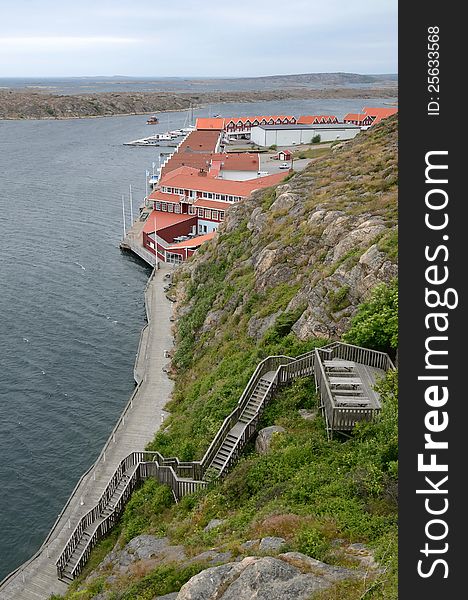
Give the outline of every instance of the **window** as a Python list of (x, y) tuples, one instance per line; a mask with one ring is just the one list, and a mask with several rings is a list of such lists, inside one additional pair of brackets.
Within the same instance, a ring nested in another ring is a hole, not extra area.
[(174, 207), (174, 212), (178, 214), (182, 213), (181, 212), (181, 209), (180, 204), (175, 204)]
[(226, 201), (226, 195), (221, 194), (223, 195), (221, 195), (221, 200), (224, 201)]
[(176, 253), (167, 252), (166, 255), (166, 262), (171, 263), (177, 263), (175, 264), (182, 262), (183, 259), (181, 255)]
[(225, 215), (224, 211), (219, 211), (219, 220), (222, 221), (224, 220), (224, 213)]
[(209, 199), (213, 199), (213, 193), (208, 193), (207, 195)]
[(215, 194), (215, 198), (216, 200), (220, 200), (220, 194)]
[(203, 218), (204, 214), (204, 209), (199, 207), (198, 210), (198, 217), (199, 217)]
[(155, 204), (155, 210), (160, 211), (161, 209), (161, 203), (160, 201), (156, 201)]
[(217, 210), (213, 210), (212, 213), (212, 219), (214, 220), (218, 220), (218, 212)]
[(205, 209), (205, 218), (207, 219), (211, 219), (211, 210), (209, 209)]
[(188, 209), (188, 214), (193, 215), (197, 214), (196, 213), (195, 208), (193, 205), (190, 205)]
[(167, 204), (168, 203), (164, 202), (162, 204), (162, 211), (166, 212), (167, 210)]
[(174, 204), (172, 203), (168, 203), (168, 212), (172, 213), (174, 210)]

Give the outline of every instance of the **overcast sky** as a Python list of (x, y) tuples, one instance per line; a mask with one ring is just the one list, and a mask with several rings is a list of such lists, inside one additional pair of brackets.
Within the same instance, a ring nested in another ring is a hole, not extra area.
[(397, 73), (397, 0), (101, 0), (0, 0), (0, 77), (77, 76), (115, 75), (142, 76), (248, 76), (316, 72)]

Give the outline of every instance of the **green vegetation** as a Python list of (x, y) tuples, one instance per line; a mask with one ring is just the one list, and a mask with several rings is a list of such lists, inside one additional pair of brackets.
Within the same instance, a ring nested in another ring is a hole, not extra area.
[(369, 301), (364, 303), (360, 306), (356, 315), (352, 320), (350, 329), (342, 338), (350, 343), (367, 347), (393, 354), (398, 344), (398, 281), (394, 280), (390, 286), (382, 284), (375, 289)]
[(321, 142), (321, 138), (320, 134), (317, 134), (313, 136), (311, 142), (313, 144), (317, 144)]
[(278, 150), (277, 149), (277, 145), (275, 144), (269, 146), (269, 150), (274, 151)]
[(349, 289), (351, 289), (347, 285), (342, 287), (335, 291), (331, 290), (328, 295), (331, 309), (333, 312), (337, 312), (347, 307), (350, 303), (348, 297)]
[(311, 159), (320, 157), (326, 155), (330, 153), (331, 149), (330, 147), (326, 147), (322, 148), (309, 148), (302, 150), (298, 150), (293, 153), (294, 159)]

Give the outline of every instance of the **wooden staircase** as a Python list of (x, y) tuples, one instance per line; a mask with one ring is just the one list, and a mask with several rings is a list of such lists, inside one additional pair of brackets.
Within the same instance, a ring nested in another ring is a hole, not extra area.
[(248, 423), (252, 421), (262, 407), (267, 393), (272, 383), (275, 373), (274, 371), (268, 372), (259, 379), (239, 417), (237, 423), (230, 429), (208, 468), (218, 476), (222, 473), (228, 460), (239, 443), (243, 431)]
[(72, 581), (82, 570), (94, 545), (113, 527), (137, 483), (151, 476), (170, 487), (176, 499), (208, 485), (208, 472), (216, 478), (223, 477), (233, 466), (247, 443), (255, 433), (263, 410), (273, 396), (278, 386), (296, 378), (313, 374), (314, 362), (314, 352), (310, 352), (295, 359), (287, 356), (271, 356), (263, 360), (257, 367), (240, 398), (237, 406), (226, 418), (201, 461), (182, 462), (175, 458), (165, 458), (157, 452), (135, 452), (124, 459), (112, 478), (97, 505), (82, 518), (71, 535), (56, 564), (58, 577), (67, 582)]

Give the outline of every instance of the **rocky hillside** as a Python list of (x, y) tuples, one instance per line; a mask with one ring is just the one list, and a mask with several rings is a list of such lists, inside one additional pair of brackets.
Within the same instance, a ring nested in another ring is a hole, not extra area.
[[(200, 331), (215, 330), (230, 313), (234, 304), (237, 317), (248, 317), (245, 324), (248, 335), (258, 340), (281, 315), (304, 309), (291, 328), (300, 340), (307, 340), (313, 336), (338, 337), (344, 332), (359, 303), (368, 297), (371, 290), (380, 282), (388, 282), (396, 276), (397, 221), (397, 158), (396, 121), (391, 121), (370, 132), (361, 134), (353, 143), (334, 147), (331, 155), (315, 162), (304, 172), (266, 193), (255, 193), (251, 199), (231, 210), (217, 240), (185, 267), (181, 279), (190, 277), (188, 296), (192, 295), (207, 264), (230, 264), (229, 258), (241, 247), (243, 255), (225, 272), (223, 289), (216, 297)], [(271, 304), (271, 300), (279, 295), (287, 297), (286, 288), (292, 296), (288, 303)], [(256, 304), (263, 310), (252, 310), (252, 297)], [(190, 303), (183, 309), (190, 310)]]
[[(225, 480), (174, 504), (170, 489), (149, 480), (131, 497), (119, 526), (95, 551), (87, 570), (66, 597), (84, 600), (156, 600), (249, 600), (253, 597), (283, 600), (396, 599), (398, 421), (396, 372), (390, 372), (379, 385), (383, 406), (380, 421), (359, 427), (351, 438), (328, 440), (318, 406), (313, 378), (304, 378), (281, 390), (263, 413), (260, 434)], [(393, 281), (397, 272), (396, 196), (397, 192), (397, 142), (396, 119), (390, 119), (346, 144), (337, 146), (280, 186), (254, 194), (250, 200), (231, 209), (216, 238), (201, 248), (192, 260), (179, 269), (173, 293), (177, 302), (176, 345), (173, 361), (175, 391), (168, 407), (171, 414), (149, 448), (186, 461), (201, 457), (226, 415), (231, 411), (259, 360), (271, 354), (296, 355), (357, 329), (352, 315), (372, 314), (371, 327), (383, 333), (387, 322), (393, 323), (391, 336), (379, 336), (378, 343), (395, 347), (396, 295)]]
[(362, 99), (397, 96), (397, 85), (382, 87), (378, 86), (361, 89), (343, 88), (309, 89), (302, 87), (281, 88), (277, 90), (247, 91), (187, 93), (161, 92), (106, 92), (91, 94), (60, 95), (28, 91), (0, 90), (0, 119), (55, 119), (93, 117), (132, 114), (145, 114), (170, 110), (182, 110), (209, 104), (227, 102), (253, 102), (273, 100), (282, 100), (288, 98), (357, 98)]

